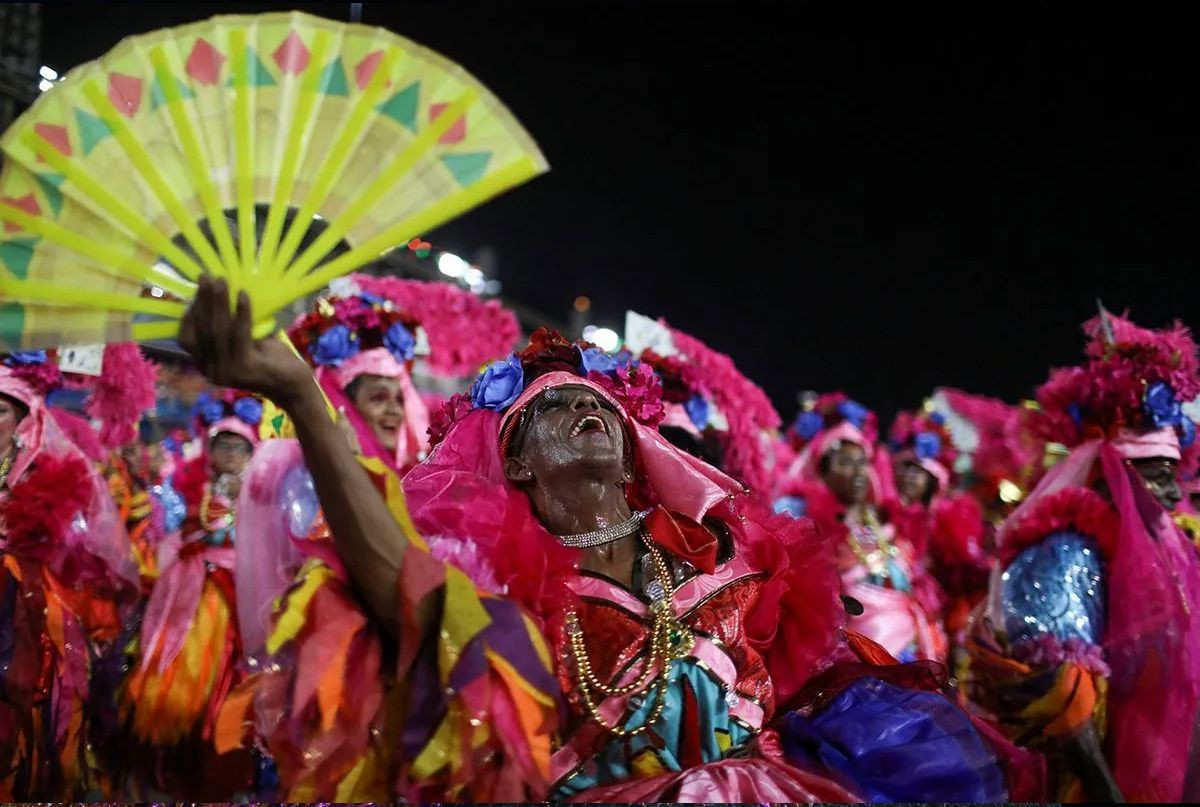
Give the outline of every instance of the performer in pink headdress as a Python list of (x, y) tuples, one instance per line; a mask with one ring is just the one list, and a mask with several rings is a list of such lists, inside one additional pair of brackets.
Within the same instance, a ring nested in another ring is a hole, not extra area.
[(24, 801), (79, 800), (99, 784), (88, 742), (105, 732), (104, 715), (89, 707), (112, 696), (103, 677), (95, 674), (114, 658), (120, 664), (120, 637), (124, 616), (137, 594), (138, 579), (127, 538), (102, 479), (86, 457), (65, 437), (37, 391), (60, 382), (53, 356), (39, 351), (4, 356), (0, 365), (0, 799)]
[(316, 371), (316, 377), (329, 400), (351, 426), (362, 456), (378, 458), (402, 474), (426, 455), (429, 414), (412, 381), (408, 368), (416, 353), (419, 322), (381, 296), (352, 289), (352, 294), (319, 299), (312, 310), (296, 320), (289, 332), (290, 338)]
[(187, 504), (187, 514), (180, 530), (161, 546), (157, 558), (159, 574), (151, 589), (120, 709), (133, 737), (150, 749), (133, 762), (142, 763), (128, 779), (137, 796), (164, 794), (207, 800), (219, 799), (249, 788), (253, 768), (249, 753), (219, 756), (213, 752), (212, 737), (217, 713), (231, 687), (239, 680), (242, 649), (238, 628), (234, 580), (235, 543), (239, 528), (237, 506), (246, 467), (258, 443), (263, 404), (254, 395), (227, 390), (217, 395), (204, 395), (195, 406), (204, 452), (177, 471), (175, 485)]
[(936, 618), (936, 596), (917, 596), (929, 589), (908, 536), (898, 533), (895, 524), (889, 523), (885, 504), (895, 496), (889, 459), (876, 453), (876, 415), (840, 392), (819, 397), (811, 394), (788, 434), (799, 453), (777, 483), (775, 506), (778, 511), (811, 517), (834, 543), (844, 592), (855, 601), (862, 612), (851, 616), (849, 626), (876, 641), (901, 660), (924, 659), (945, 660), (946, 644)]
[(923, 411), (898, 413), (888, 434), (896, 482), (896, 496), (884, 505), (898, 534), (907, 540), (925, 573), (914, 576), (914, 592), (930, 614), (935, 614), (950, 638), (957, 638), (965, 626), (967, 615), (986, 587), (988, 559), (984, 551), (984, 527), (982, 507), (974, 497), (957, 490), (956, 466), (958, 455), (943, 413), (936, 410), (931, 399)]
[[(541, 330), (527, 349), (487, 368), (453, 418), (438, 419), (434, 452), (405, 478), (403, 498), (392, 474), (369, 460), (356, 465), (304, 379), (273, 344), (249, 342), (249, 313), (243, 301), (230, 351), (210, 350), (230, 325), (227, 298), (203, 283), (181, 338), (200, 356), (229, 356), (205, 369), (230, 384), (257, 381), (291, 413), (332, 530), (332, 552), (313, 548), (297, 583), (280, 599), (268, 642), (272, 656), (249, 695), (258, 732), (279, 763), (285, 791), (303, 795), (387, 793), (415, 799), (536, 800), (549, 795), (586, 801), (771, 801), (939, 799), (1002, 800), (1009, 791), (993, 746), (938, 689), (936, 664), (897, 665), (876, 645), (852, 634), (850, 651), (840, 640), (838, 583), (822, 540), (808, 523), (780, 515), (762, 520), (743, 510), (742, 487), (718, 470), (674, 448), (649, 424), (662, 408), (659, 380), (647, 365), (584, 374), (581, 346)], [(396, 641), (403, 688), (384, 688), (370, 621), (354, 607), (359, 601)], [(840, 651), (849, 664), (826, 667)]]
[(1018, 742), (1038, 746), (1050, 757), (1060, 800), (1180, 801), (1200, 695), (1200, 571), (1190, 544), (1168, 515), (1180, 497), (1174, 470), (1183, 449), (1195, 440), (1195, 429), (1180, 407), (1200, 392), (1196, 346), (1182, 324), (1156, 332), (1104, 313), (1085, 324), (1087, 360), (1083, 365), (1054, 371), (1036, 395), (1041, 409), (1034, 423), (1045, 439), (1070, 447), (1070, 455), (1052, 468), (1003, 526), (998, 536), (999, 564), (984, 611), (977, 616), (971, 637), (971, 698), (998, 716)]

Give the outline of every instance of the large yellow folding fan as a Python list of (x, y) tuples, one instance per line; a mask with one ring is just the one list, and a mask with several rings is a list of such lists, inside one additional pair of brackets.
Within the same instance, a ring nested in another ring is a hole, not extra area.
[(340, 23), (295, 12), (228, 16), (126, 39), (99, 60), (78, 67), (37, 101), (0, 139), (5, 164), (0, 177), (0, 351), (32, 349), (66, 344), (173, 338), (199, 275), (208, 272), (251, 294), (260, 336), (273, 330), (275, 313), (381, 254), (548, 169), (534, 141), (499, 100), (463, 69), (427, 49), (379, 28)]

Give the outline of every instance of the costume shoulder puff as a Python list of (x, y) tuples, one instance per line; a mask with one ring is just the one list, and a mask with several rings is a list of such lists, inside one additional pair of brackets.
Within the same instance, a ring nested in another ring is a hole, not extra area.
[(1007, 565), (1023, 550), (1038, 543), (1054, 533), (1072, 531), (1094, 539), (1106, 559), (1111, 557), (1117, 543), (1120, 527), (1119, 518), (1113, 506), (1096, 492), (1083, 487), (1069, 487), (1043, 497), (1032, 505), (1028, 511), (1016, 514), (1017, 520), (1002, 532), (1001, 563)]

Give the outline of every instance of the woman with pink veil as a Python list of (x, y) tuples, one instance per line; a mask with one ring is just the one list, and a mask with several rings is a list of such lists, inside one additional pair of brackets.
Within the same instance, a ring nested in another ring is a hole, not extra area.
[(127, 537), (102, 479), (90, 462), (65, 435), (44, 405), (43, 392), (59, 374), (53, 357), (39, 351), (5, 356), (0, 371), (0, 795), (9, 800), (76, 800), (94, 792), (101, 782), (89, 744), (112, 728), (107, 714), (93, 707), (114, 696), (100, 670), (121, 656), (120, 638), (125, 617), (138, 594), (138, 576)]
[(1084, 364), (1054, 371), (1036, 395), (1041, 409), (1034, 423), (1044, 439), (1067, 446), (1071, 454), (1054, 466), (1002, 526), (997, 539), (998, 563), (985, 604), (976, 615), (969, 643), (971, 662), (968, 692), (976, 704), (998, 717), (1014, 740), (1046, 752), (1059, 800), (1179, 801), (1183, 794), (1200, 693), (1200, 570), (1189, 542), (1169, 516), (1181, 496), (1175, 473), (1182, 452), (1195, 440), (1195, 428), (1180, 406), (1200, 393), (1196, 345), (1182, 324), (1156, 332), (1104, 312), (1083, 326), (1088, 339)]

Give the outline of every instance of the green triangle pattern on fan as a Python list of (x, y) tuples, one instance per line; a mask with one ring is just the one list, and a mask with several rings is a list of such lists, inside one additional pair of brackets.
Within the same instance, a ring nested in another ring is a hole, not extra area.
[(0, 177), (0, 351), (52, 347), (67, 339), (97, 342), (173, 338), (200, 275), (217, 275), (251, 296), (259, 334), (275, 329), (277, 314), (337, 278), (548, 169), (536, 144), (511, 113), (484, 86), (451, 61), (388, 31), (335, 22), (296, 12), (221, 17), (125, 39), (101, 58), (71, 71), (0, 137), (5, 162)]

